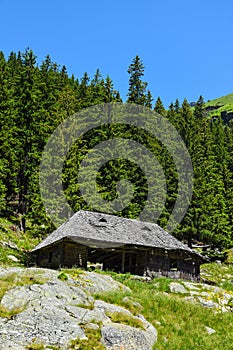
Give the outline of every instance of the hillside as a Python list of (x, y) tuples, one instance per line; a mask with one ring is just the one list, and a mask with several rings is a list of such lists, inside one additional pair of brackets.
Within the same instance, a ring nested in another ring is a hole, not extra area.
[[(0, 335), (2, 342), (0, 349), (34, 349), (41, 350), (50, 348), (55, 350), (70, 349), (91, 350), (116, 349), (102, 345), (117, 344), (120, 338), (122, 342), (120, 349), (130, 350), (135, 348), (127, 347), (129, 343), (135, 343), (137, 348), (144, 349), (152, 349), (149, 339), (156, 341), (153, 349), (164, 350), (191, 349), (216, 350), (230, 350), (233, 324), (232, 304), (233, 296), (233, 265), (220, 265), (215, 263), (203, 265), (201, 271), (202, 283), (193, 283), (182, 281), (176, 281), (164, 278), (153, 279), (99, 271), (98, 274), (75, 269), (64, 269), (57, 271), (23, 267), (29, 262), (26, 252), (38, 243), (40, 237), (34, 238), (29, 234), (17, 231), (12, 223), (5, 219), (0, 219)], [(109, 277), (124, 284), (130, 291), (124, 287), (114, 289), (117, 285)], [(148, 328), (153, 331), (148, 338), (143, 331)], [(68, 323), (70, 331), (66, 330)], [(86, 292), (91, 293), (85, 297)], [(110, 291), (110, 286), (115, 290)], [(53, 307), (51, 312), (51, 302)], [(127, 339), (127, 343), (122, 340)]]
[[(69, 76), (66, 67), (53, 62), (48, 54), (43, 62), (38, 62), (37, 57), (32, 50), (26, 49), (24, 53), (12, 52), (7, 59), (0, 51), (0, 219), (8, 221), (17, 240), (20, 236), (19, 248), (29, 249), (30, 241), (40, 240), (54, 229), (52, 218), (48, 216), (41, 196), (40, 167), (44, 149), (56, 129), (60, 125), (70, 116), (76, 114), (77, 120), (89, 130), (74, 142), (61, 166), (62, 174), (56, 168), (59, 164), (60, 156), (54, 156), (48, 181), (44, 181), (49, 187), (59, 172), (66, 201), (74, 212), (85, 210), (93, 211), (95, 207), (91, 196), (83, 196), (82, 187), (90, 188), (91, 193), (96, 189), (95, 201), (99, 197), (102, 203), (118, 203), (120, 191), (125, 198), (126, 207), (119, 206), (118, 216), (137, 219), (149, 203), (148, 222), (158, 215), (158, 223), (163, 229), (169, 225), (172, 214), (176, 217), (182, 214), (173, 233), (176, 238), (185, 242), (197, 242), (210, 245), (212, 250), (223, 250), (233, 247), (233, 173), (232, 169), (233, 127), (230, 123), (223, 123), (221, 119), (215, 118), (215, 123), (206, 123), (206, 113), (226, 113), (226, 121), (232, 109), (232, 94), (204, 104), (202, 100), (198, 100), (192, 109), (186, 99), (171, 104), (168, 111), (165, 110), (161, 99), (152, 97), (143, 78), (144, 74), (144, 64), (138, 55), (134, 58), (127, 71), (129, 75), (127, 102), (141, 106), (147, 112), (138, 115), (139, 119), (145, 121), (146, 129), (135, 124), (135, 115), (125, 124), (116, 119), (113, 123), (99, 124), (100, 114), (93, 115), (93, 124), (89, 125), (88, 111), (91, 106), (122, 103), (120, 92), (114, 89), (114, 84), (110, 77), (102, 78), (99, 68), (91, 79), (86, 71), (81, 78)], [(125, 147), (121, 157), (112, 158), (112, 151), (106, 148), (107, 154), (103, 155), (104, 164), (95, 164), (101, 157), (90, 162), (91, 171), (97, 170), (97, 175), (90, 182), (85, 175), (83, 179), (84, 183), (80, 185), (80, 172), (83, 162), (104, 142), (114, 138), (132, 141), (140, 148), (135, 150), (135, 159), (130, 145)], [(174, 145), (170, 148), (168, 144), (174, 142), (171, 134), (168, 138), (167, 130), (161, 130), (161, 136), (165, 137), (163, 142), (152, 131), (155, 126), (155, 115), (152, 111), (158, 112), (161, 116), (166, 115), (171, 123), (181, 136), (191, 158), (194, 176), (192, 178), (192, 168), (188, 169), (189, 174), (182, 174), (187, 164), (183, 156), (178, 157), (173, 155)], [(53, 187), (44, 189), (46, 194), (50, 194), (47, 202), (56, 217), (56, 191)], [(186, 214), (179, 207), (182, 193), (189, 204)], [(64, 146), (69, 144), (59, 137), (54, 148), (62, 152)], [(151, 193), (154, 193), (153, 205), (149, 205)], [(9, 256), (15, 249), (7, 245)], [(106, 114), (108, 122), (116, 113), (111, 116)], [(190, 202), (192, 185), (194, 181), (193, 194)], [(150, 171), (143, 171), (146, 163)], [(180, 169), (175, 165), (179, 159)], [(140, 93), (136, 92), (140, 86)], [(144, 153), (145, 147), (148, 152)]]
[(218, 286), (211, 286), (206, 284), (181, 281), (174, 281), (164, 278), (150, 280), (142, 277), (112, 273), (94, 272), (87, 272), (77, 269), (73, 269), (57, 271), (53, 270), (32, 268), (0, 268), (0, 349), (24, 350), (28, 349), (35, 350), (51, 349), (58, 350), (74, 349), (85, 350), (132, 350), (136, 349), (145, 350), (182, 350), (194, 350), (198, 349), (209, 350), (232, 350), (232, 336), (233, 316), (232, 312), (233, 288), (229, 283), (227, 290), (223, 288), (224, 279), (233, 279), (233, 271), (232, 267), (214, 265), (205, 267), (205, 275), (215, 277), (216, 272), (221, 272), (222, 279)]
[(8, 220), (4, 218), (0, 218), (0, 266), (23, 266), (28, 264), (28, 257), (27, 252), (31, 250), (35, 245), (39, 243), (39, 237), (34, 238), (32, 235), (19, 231), (12, 221)]
[(233, 93), (225, 96), (223, 96), (207, 102), (205, 104), (205, 109), (208, 114), (208, 116), (212, 117), (214, 116), (218, 116), (222, 115), (224, 119), (225, 118), (230, 115), (232, 119), (233, 115), (232, 116), (231, 113), (233, 114)]

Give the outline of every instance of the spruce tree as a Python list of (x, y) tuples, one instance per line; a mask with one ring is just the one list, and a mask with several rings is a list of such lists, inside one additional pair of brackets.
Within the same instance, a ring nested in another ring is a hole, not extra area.
[(204, 100), (202, 95), (201, 95), (195, 105), (194, 112), (194, 116), (197, 118), (203, 118), (204, 114)]
[(151, 93), (150, 90), (148, 90), (146, 96), (145, 106), (151, 109), (152, 109), (152, 106), (153, 98)]
[(167, 115), (166, 114), (166, 111), (164, 107), (163, 103), (160, 97), (158, 97), (156, 101), (156, 103), (154, 109), (157, 113), (163, 116)]
[(127, 102), (141, 105), (145, 105), (147, 100), (146, 91), (147, 86), (147, 82), (142, 82), (142, 78), (144, 75), (144, 66), (142, 61), (138, 55), (136, 55), (129, 67), (127, 72), (130, 74), (129, 83), (129, 87), (127, 96), (128, 96)]

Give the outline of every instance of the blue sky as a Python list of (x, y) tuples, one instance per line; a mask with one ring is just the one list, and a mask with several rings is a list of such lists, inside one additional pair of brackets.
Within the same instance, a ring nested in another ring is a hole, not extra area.
[(109, 75), (113, 80), (116, 89), (120, 91), (123, 98), (127, 95), (128, 77), (127, 68), (137, 53), (142, 59), (145, 66), (145, 80), (155, 100), (159, 95), (166, 106), (177, 98), (182, 100), (186, 97), (190, 101), (196, 101), (201, 93), (206, 100), (215, 98), (233, 92), (233, 0), (198, 0), (194, 1), (180, 0), (120, 0), (116, 1), (104, 0), (87, 0), (83, 1), (75, 0), (42, 0), (38, 1), (26, 0), (0, 0), (1, 19), (0, 24), (0, 48), (7, 57), (11, 51), (24, 51), (26, 47), (30, 47), (38, 57), (39, 62), (49, 53), (54, 62), (67, 67), (69, 73), (80, 78), (86, 70), (92, 77), (98, 67), (103, 76)]

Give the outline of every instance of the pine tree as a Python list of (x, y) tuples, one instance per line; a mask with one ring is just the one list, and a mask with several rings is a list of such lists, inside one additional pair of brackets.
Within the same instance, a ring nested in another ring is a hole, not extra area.
[(146, 96), (145, 106), (151, 109), (152, 109), (152, 106), (153, 98), (151, 93), (150, 90), (148, 90)]
[(175, 112), (178, 113), (179, 113), (180, 109), (180, 103), (178, 99), (176, 99), (174, 106)]
[(129, 87), (127, 96), (128, 96), (127, 102), (141, 105), (145, 105), (147, 100), (146, 93), (147, 83), (142, 81), (142, 79), (141, 79), (144, 75), (144, 66), (142, 61), (138, 55), (133, 59), (133, 60), (129, 67), (127, 72), (130, 74), (129, 83)]
[(161, 100), (159, 96), (156, 101), (155, 108), (154, 106), (154, 111), (155, 111), (159, 114), (163, 116), (167, 115), (166, 114), (166, 111), (163, 104), (162, 100)]
[(196, 104), (195, 105), (194, 112), (194, 116), (197, 118), (203, 118), (204, 114), (204, 100), (202, 95), (201, 95), (198, 100)]

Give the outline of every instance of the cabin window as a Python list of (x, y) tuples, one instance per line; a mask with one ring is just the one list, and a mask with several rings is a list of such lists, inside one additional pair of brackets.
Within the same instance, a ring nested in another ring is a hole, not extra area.
[(177, 263), (177, 259), (171, 258), (169, 260), (169, 270), (176, 271), (177, 271), (178, 266)]

